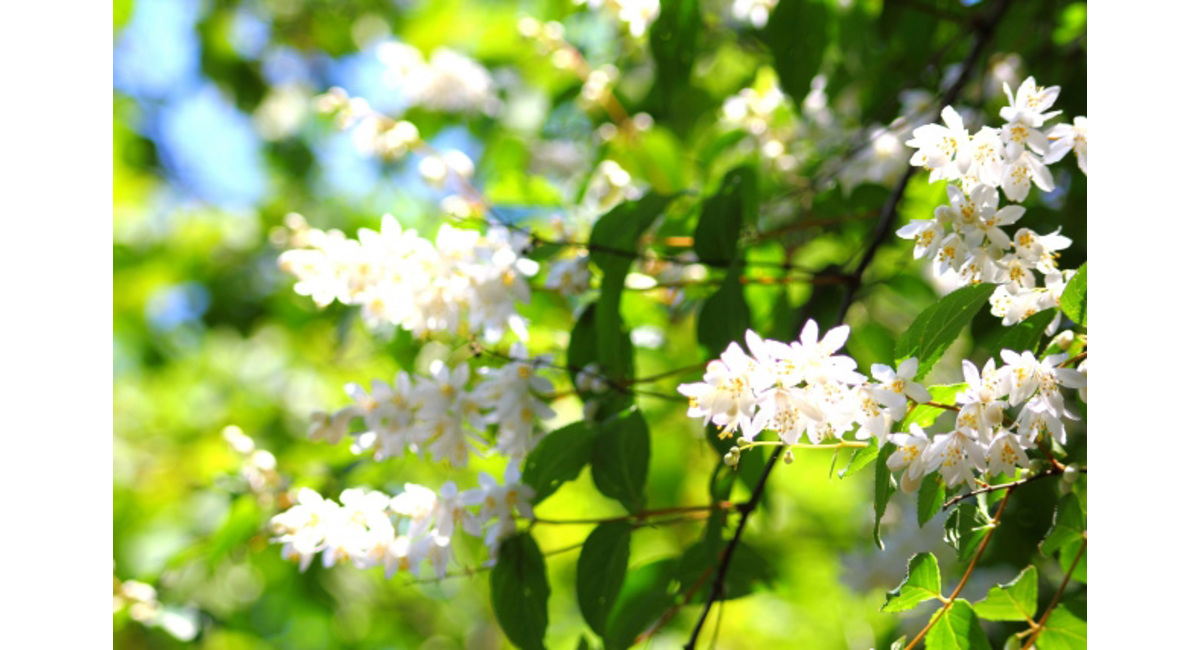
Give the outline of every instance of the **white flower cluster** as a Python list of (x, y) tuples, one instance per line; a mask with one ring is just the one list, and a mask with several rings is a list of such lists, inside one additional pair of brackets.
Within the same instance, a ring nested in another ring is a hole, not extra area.
[(398, 325), (418, 336), (433, 332), (481, 333), (487, 341), (497, 341), (510, 328), (522, 341), (527, 335), (527, 323), (517, 312), (515, 304), (529, 302), (530, 290), (525, 278), (537, 272), (538, 263), (520, 256), (526, 245), (524, 234), (505, 228), (493, 228), (486, 234), (443, 224), (432, 243), (413, 230), (404, 230), (392, 215), (384, 215), (380, 232), (360, 228), (357, 240), (347, 238), (340, 230), (323, 231), (309, 228), (300, 215), (289, 215), (287, 222), (292, 229), (292, 249), (281, 254), (279, 267), (297, 277), (296, 292), (311, 297), (321, 308), (336, 300), (345, 304), (361, 306), (364, 318), (372, 325)]
[(659, 0), (575, 0), (576, 4), (587, 4), (592, 11), (607, 6), (617, 13), (618, 19), (626, 24), (631, 36), (640, 37), (646, 33), (648, 26), (658, 17), (660, 10)]
[[(919, 425), (911, 424), (909, 433), (894, 434), (889, 438), (899, 449), (886, 460), (891, 471), (904, 470), (900, 485), (907, 493), (917, 490), (924, 476), (938, 470), (949, 486), (955, 486), (973, 477), (976, 472), (992, 475), (1011, 474), (1016, 467), (1029, 468), (1030, 462), (1026, 450), (1035, 447), (1040, 436), (1046, 433), (1061, 444), (1067, 443), (1063, 419), (1079, 419), (1066, 406), (1061, 387), (1080, 389), (1080, 396), (1086, 403), (1086, 371), (1059, 367), (1067, 358), (1067, 354), (1052, 355), (1040, 360), (1031, 351), (1017, 352), (1002, 350), (1001, 357), (1006, 364), (998, 368), (991, 359), (980, 369), (965, 359), (962, 366), (967, 389), (957, 394), (958, 413), (954, 431), (929, 437)], [(1005, 410), (1023, 405), (1014, 422), (1006, 419)]]
[(688, 414), (721, 427), (722, 438), (740, 430), (741, 437), (752, 440), (765, 429), (771, 429), (788, 445), (798, 444), (803, 435), (812, 443), (839, 438), (858, 426), (857, 437), (864, 440), (874, 435), (882, 446), (895, 423), (904, 417), (909, 398), (921, 403), (929, 400), (928, 392), (912, 379), (918, 367), (915, 358), (902, 363), (898, 371), (878, 363), (871, 368), (877, 383), (856, 372), (857, 363), (850, 357), (834, 354), (847, 342), (849, 326), (837, 326), (819, 340), (816, 322), (809, 320), (797, 341), (789, 344), (761, 338), (751, 330), (745, 334), (749, 355), (734, 341), (718, 359), (709, 363), (702, 382), (681, 385), (678, 390), (690, 399)]
[[(1059, 87), (1040, 88), (1031, 76), (1022, 83), (1015, 96), (1005, 83), (1009, 104), (999, 112), (1006, 124), (1001, 128), (984, 127), (974, 134), (968, 132), (959, 113), (949, 106), (941, 111), (945, 125), (929, 124), (917, 128), (906, 144), (917, 149), (909, 163), (930, 170), (930, 181), (950, 180), (947, 190), (950, 204), (938, 207), (932, 220), (915, 220), (897, 231), (900, 237), (915, 240), (914, 258), (927, 257), (935, 263), (938, 275), (955, 272), (959, 286), (983, 282), (1000, 283), (991, 299), (992, 312), (1009, 326), (1040, 310), (1056, 306), (1069, 277), (1057, 268), (1058, 252), (1072, 243), (1056, 231), (1043, 235), (1022, 227), (1012, 236), (1004, 229), (1015, 224), (1024, 214), (1025, 208), (1015, 205), (1000, 207), (1000, 190), (1012, 203), (1026, 200), (1032, 183), (1044, 191), (1054, 190), (1054, 182), (1047, 165), (1059, 160), (1070, 150), (1076, 151), (1080, 168), (1086, 173), (1086, 118), (1076, 118), (1074, 126), (1061, 124), (1044, 133), (1040, 130), (1062, 111), (1049, 111), (1059, 93)], [(1043, 273), (1045, 282), (1040, 287), (1032, 271)]]
[(378, 379), (371, 382), (370, 391), (352, 382), (345, 389), (355, 403), (333, 413), (317, 412), (313, 414), (309, 432), (311, 438), (336, 443), (346, 436), (353, 418), (362, 418), (368, 430), (354, 434), (354, 450), (359, 453), (371, 452), (376, 460), (427, 451), (434, 461), (446, 460), (453, 466), (465, 466), (471, 454), (484, 455), (484, 435), (489, 425), (497, 424), (496, 453), (516, 458), (525, 457), (537, 441), (540, 421), (554, 417), (554, 411), (538, 397), (552, 389), (551, 381), (536, 374), (537, 366), (549, 360), (545, 357), (526, 359), (524, 347), (518, 342), (510, 350), (511, 363), (498, 368), (482, 368), (483, 379), (473, 388), (467, 388), (471, 373), (466, 364), (452, 368), (436, 360), (431, 366), (431, 375), (411, 377), (404, 371), (398, 372), (392, 384)]
[(769, 19), (770, 12), (775, 8), (779, 0), (733, 0), (731, 7), (731, 14), (734, 20), (739, 22), (748, 23), (759, 29), (765, 27)]
[(386, 66), (385, 81), (402, 91), (405, 97), (412, 105), (439, 112), (476, 113), (493, 113), (499, 106), (495, 82), (485, 68), (471, 58), (453, 50), (442, 48), (435, 49), (427, 61), (421, 52), (412, 46), (393, 41), (381, 44), (377, 49), (377, 57)]
[(417, 126), (406, 120), (394, 120), (377, 112), (362, 97), (350, 97), (342, 88), (334, 87), (316, 98), (315, 105), (319, 113), (332, 115), (336, 126), (342, 130), (350, 130), (356, 148), (361, 154), (378, 156), (385, 159), (399, 159), (422, 143)]
[(480, 473), (478, 488), (460, 492), (455, 482), (446, 482), (438, 493), (417, 484), (407, 483), (403, 492), (392, 498), (382, 492), (348, 488), (340, 494), (340, 504), (304, 487), (299, 492), (294, 506), (272, 518), (273, 541), (283, 545), (283, 558), (299, 561), (303, 571), (318, 553), (326, 569), (340, 562), (349, 562), (361, 569), (383, 566), (388, 579), (401, 569), (419, 577), (424, 562), (428, 561), (435, 576), (444, 577), (453, 558), (452, 537), (459, 528), (476, 537), (483, 537), (493, 559), (502, 540), (516, 530), (514, 508), (521, 517), (532, 518), (533, 488), (520, 483), (520, 471), (516, 461), (510, 461), (501, 484), (488, 474)]

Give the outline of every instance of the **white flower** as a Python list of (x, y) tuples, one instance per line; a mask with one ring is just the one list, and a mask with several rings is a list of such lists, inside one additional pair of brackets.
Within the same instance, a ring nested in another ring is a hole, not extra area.
[(758, 365), (755, 361), (746, 354), (736, 342), (731, 342), (720, 358), (709, 363), (703, 381), (679, 386), (678, 391), (689, 398), (688, 417), (702, 417), (706, 424), (710, 421), (722, 429), (721, 436), (728, 436), (738, 429), (750, 429), (757, 399), (752, 386), (753, 379), (751, 375)]
[(1053, 127), (1047, 135), (1051, 142), (1048, 152), (1045, 157), (1045, 162), (1049, 164), (1062, 159), (1068, 151), (1074, 151), (1079, 168), (1083, 173), (1087, 174), (1087, 117), (1075, 117), (1073, 125), (1059, 124)]
[(914, 130), (912, 139), (906, 142), (907, 146), (919, 149), (910, 157), (910, 165), (921, 166), (931, 171), (930, 182), (945, 179), (952, 180), (962, 177), (972, 164), (970, 135), (964, 126), (961, 116), (951, 107), (947, 106), (942, 111), (941, 115), (946, 126), (931, 124), (920, 126)]
[(1023, 81), (1014, 97), (1010, 87), (1005, 82), (1004, 89), (1009, 101), (1009, 106), (1002, 108), (1000, 112), (1001, 117), (1009, 122), (1018, 122), (1034, 128), (1040, 128), (1048, 120), (1060, 114), (1061, 111), (1045, 112), (1053, 105), (1060, 91), (1058, 85), (1047, 88), (1037, 86), (1034, 77), (1028, 77)]
[(1021, 445), (1021, 439), (1006, 429), (1001, 429), (992, 441), (987, 453), (987, 460), (988, 474), (996, 476), (1003, 474), (1012, 474), (1016, 466), (1028, 468), (1030, 464), (1028, 457)]
[(931, 396), (922, 384), (915, 382), (914, 378), (919, 366), (918, 358), (911, 357), (900, 364), (897, 370), (883, 364), (873, 364), (871, 368), (872, 377), (881, 383), (877, 385), (868, 385), (868, 389), (877, 400), (887, 406), (894, 419), (898, 420), (902, 419), (907, 408), (907, 398), (919, 404), (931, 401)]
[(901, 488), (907, 493), (915, 492), (919, 487), (923, 478), (927, 473), (925, 452), (929, 444), (929, 440), (924, 431), (918, 424), (914, 423), (910, 425), (908, 434), (899, 433), (891, 434), (890, 441), (896, 445), (897, 449), (886, 461), (887, 467), (891, 471), (905, 470), (900, 482)]
[(547, 275), (545, 285), (547, 289), (557, 290), (567, 295), (576, 295), (584, 293), (589, 289), (591, 275), (589, 267), (589, 257), (585, 254), (578, 254), (551, 262)]
[(963, 375), (968, 387), (966, 391), (957, 394), (956, 401), (961, 405), (957, 419), (958, 430), (973, 432), (986, 442), (990, 437), (991, 429), (1003, 423), (1003, 413), (1006, 403), (1000, 398), (1009, 392), (1010, 381), (1007, 367), (996, 369), (994, 359), (989, 359), (981, 372), (969, 359), (962, 362)]
[(984, 467), (984, 456), (979, 443), (961, 430), (956, 430), (948, 434), (936, 435), (929, 449), (929, 458), (927, 470), (938, 469), (949, 487), (953, 487), (972, 478), (974, 471)]

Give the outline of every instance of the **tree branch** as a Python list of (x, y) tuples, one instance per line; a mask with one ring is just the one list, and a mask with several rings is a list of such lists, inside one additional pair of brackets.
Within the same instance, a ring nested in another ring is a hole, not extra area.
[(1085, 530), (1080, 548), (1065, 575), (1058, 589), (1051, 600), (1041, 618), (1032, 629), (1032, 633), (1023, 646), (1021, 650), (1029, 650), (1033, 645), (1037, 637), (1044, 628), (1047, 621), (1051, 613), (1058, 603), (1064, 593), (1074, 571), (1086, 549), (1087, 543), (1086, 531)]

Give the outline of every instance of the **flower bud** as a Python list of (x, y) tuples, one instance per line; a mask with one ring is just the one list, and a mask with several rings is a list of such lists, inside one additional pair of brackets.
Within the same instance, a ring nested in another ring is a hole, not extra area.
[(789, 448), (784, 454), (783, 459), (786, 464), (790, 464), (794, 462), (794, 456), (793, 452)]
[(1074, 483), (1078, 480), (1080, 474), (1078, 464), (1071, 464), (1066, 467), (1063, 474), (1063, 483), (1070, 485)]

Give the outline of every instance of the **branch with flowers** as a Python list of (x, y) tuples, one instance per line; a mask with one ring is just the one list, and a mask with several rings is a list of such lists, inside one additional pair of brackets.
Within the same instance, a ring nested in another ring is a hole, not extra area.
[[(985, 635), (979, 619), (1004, 621), (1003, 597), (1027, 604), (1029, 583), (997, 586), (982, 602), (959, 599), (996, 536), (1001, 514), (1049, 483), (1064, 493), (1041, 551), (1062, 563), (1065, 576), (1040, 620), (1022, 609), (1025, 644), (1079, 627), (1058, 606), (1086, 555), (1086, 528), (1079, 494), (1086, 483), (1086, 268), (1059, 268), (1071, 238), (1022, 226), (1027, 202), (1058, 187), (1050, 166), (1074, 152), (1081, 183), (1086, 179), (1086, 116), (1052, 125), (1059, 90), (1027, 78), (1014, 90), (1005, 82), (1000, 126), (976, 127), (953, 106), (971, 82), (1011, 3), (999, 0), (982, 13), (953, 17), (970, 25), (973, 45), (937, 100), (905, 109), (889, 129), (864, 125), (885, 162), (826, 178), (836, 189), (795, 180), (805, 156), (783, 142), (811, 136), (821, 123), (825, 81), (801, 97), (789, 72), (776, 66), (777, 83), (747, 88), (725, 101), (714, 121), (753, 152), (694, 187), (675, 187), (658, 167), (642, 166), (644, 183), (614, 160), (602, 159), (564, 217), (547, 225), (506, 217), (465, 153), (433, 149), (410, 121), (384, 116), (337, 88), (320, 97), (317, 107), (354, 136), (364, 154), (391, 159), (417, 154), (419, 175), (432, 187), (454, 189), (440, 204), (448, 219), (431, 238), (385, 214), (378, 230), (318, 230), (291, 213), (279, 265), (317, 306), (351, 305), (373, 331), (404, 333), (439, 350), (414, 369), (345, 386), (350, 404), (313, 413), (308, 436), (380, 462), (412, 456), (455, 469), (503, 459), (503, 475), (481, 472), (476, 487), (407, 485), (396, 495), (359, 487), (342, 491), (337, 502), (303, 487), (271, 521), (274, 542), (305, 571), (318, 555), (323, 566), (382, 567), (386, 578), (405, 570), (418, 582), (489, 572), (494, 615), (510, 641), (522, 649), (544, 646), (551, 589), (544, 558), (577, 549), (578, 614), (606, 647), (623, 647), (660, 633), (686, 606), (701, 605), (685, 647), (696, 647), (712, 609), (771, 583), (776, 570), (748, 538), (748, 522), (762, 504), (772, 470), (808, 452), (851, 450), (841, 478), (874, 468), (873, 541), (883, 550), (889, 505), (897, 491), (917, 494), (918, 528), (946, 510), (945, 540), (965, 567), (949, 597), (942, 596), (939, 560), (931, 552), (912, 556), (907, 579), (885, 597), (884, 612), (904, 612), (929, 599), (942, 604), (905, 647), (976, 647)], [(875, 362), (860, 366), (853, 337), (869, 329), (869, 296), (889, 282), (874, 276), (873, 263), (900, 248), (899, 240), (913, 240), (912, 254), (947, 291), (918, 313)], [(557, 67), (579, 75), (581, 103), (609, 116), (598, 140), (636, 151), (657, 131), (650, 113), (629, 113), (617, 95), (617, 68), (591, 65), (559, 24), (524, 18), (519, 29)], [(651, 437), (681, 434), (659, 424), (661, 403), (700, 424), (713, 454), (706, 505), (663, 505), (649, 490)], [(639, 375), (639, 348), (663, 347), (635, 324), (651, 310), (696, 324), (689, 362)], [(625, 514), (574, 517), (544, 516), (544, 502), (587, 470), (597, 493), (620, 505)], [(705, 529), (683, 555), (633, 565), (633, 533), (679, 523), (703, 523)], [(800, 202), (827, 201), (869, 179), (876, 185), (865, 202), (822, 218), (799, 206), (791, 223), (774, 223), (763, 190)], [(843, 226), (861, 239), (823, 269), (802, 259), (810, 230)], [(972, 361), (954, 345), (987, 304), (999, 331), (992, 355)], [(745, 18), (759, 27), (776, 63), (794, 49), (777, 35), (797, 9), (764, 4)], [(538, 287), (570, 327), (543, 336), (528, 315)], [(592, 528), (583, 542), (544, 553), (536, 535), (551, 526)], [(909, 202), (910, 182), (925, 174), (947, 202), (917, 215)], [(747, 296), (758, 288), (780, 292), (769, 330)], [(385, 54), (409, 72), (425, 64), (419, 52), (393, 48)], [(647, 15), (628, 15), (629, 32), (646, 32)], [(942, 124), (920, 124), (929, 107), (937, 107)], [(854, 230), (863, 215), (877, 219), (869, 232)], [(669, 50), (651, 25), (656, 57)], [(643, 387), (666, 382), (676, 385), (670, 394)], [(745, 501), (731, 498), (739, 482), (750, 492)], [(459, 560), (463, 547), (487, 558)], [(471, 105), (488, 106), (494, 98), (486, 93)]]

